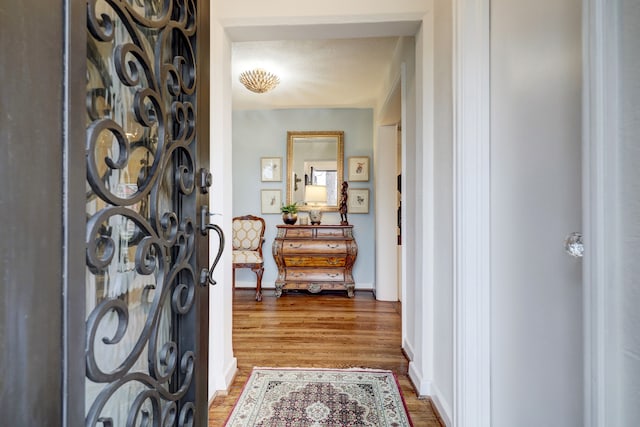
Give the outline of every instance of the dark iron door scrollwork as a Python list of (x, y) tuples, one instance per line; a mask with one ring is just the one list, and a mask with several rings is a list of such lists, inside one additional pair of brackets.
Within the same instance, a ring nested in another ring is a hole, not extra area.
[(197, 136), (197, 63), (196, 58), (197, 0), (87, 0), (87, 133), (86, 332), (85, 426), (186, 426), (195, 424), (196, 412), (207, 407), (196, 402), (196, 382), (208, 379), (196, 372), (201, 356), (198, 352), (198, 299), (205, 290), (199, 285), (200, 273), (196, 265), (198, 198), (198, 155), (202, 155)]

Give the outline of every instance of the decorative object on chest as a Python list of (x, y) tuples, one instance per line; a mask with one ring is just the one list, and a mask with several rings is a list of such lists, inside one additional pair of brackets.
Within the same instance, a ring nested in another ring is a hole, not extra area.
[(306, 185), (305, 190), (305, 201), (310, 208), (309, 215), (312, 225), (320, 225), (322, 215), (322, 211), (320, 210), (320, 206), (326, 206), (327, 196), (327, 187), (322, 185)]
[(292, 225), (296, 223), (297, 219), (298, 208), (296, 203), (291, 203), (293, 204), (283, 205), (279, 208), (282, 213), (282, 218), (284, 223), (287, 224)]
[(355, 283), (353, 279), (352, 270), (357, 254), (357, 245), (353, 235), (353, 225), (313, 225), (309, 226), (291, 225), (278, 225), (277, 235), (273, 244), (273, 256), (278, 268), (278, 276), (275, 283), (276, 291), (276, 297), (280, 297), (284, 289), (306, 290), (312, 293), (318, 293), (324, 290), (346, 290), (349, 297), (354, 297)]
[(341, 191), (341, 196), (340, 200), (339, 209), (341, 220), (340, 225), (349, 225), (348, 222), (347, 211), (348, 213), (348, 181), (343, 181)]

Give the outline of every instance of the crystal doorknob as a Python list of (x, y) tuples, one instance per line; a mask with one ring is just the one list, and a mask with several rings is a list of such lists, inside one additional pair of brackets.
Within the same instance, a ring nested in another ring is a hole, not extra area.
[(578, 232), (572, 232), (566, 237), (564, 245), (566, 252), (571, 256), (577, 258), (582, 258), (584, 251), (584, 247), (582, 239), (582, 234)]

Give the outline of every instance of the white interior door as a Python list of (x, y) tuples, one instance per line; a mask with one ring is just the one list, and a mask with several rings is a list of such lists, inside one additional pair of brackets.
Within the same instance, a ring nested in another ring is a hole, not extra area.
[(396, 157), (397, 151), (397, 141), (398, 133), (396, 124), (388, 126), (380, 126), (378, 130), (378, 137), (375, 142), (374, 149), (374, 179), (375, 197), (376, 273), (375, 279), (376, 287), (376, 299), (386, 301), (398, 301), (400, 285), (398, 281), (397, 240), (397, 161)]
[(568, 233), (582, 230), (581, 163), (581, 6), (579, 0), (492, 0), (491, 5), (491, 328), (491, 425), (495, 427), (550, 425), (583, 426), (583, 375), (582, 284), (581, 261), (565, 254), (563, 242)]

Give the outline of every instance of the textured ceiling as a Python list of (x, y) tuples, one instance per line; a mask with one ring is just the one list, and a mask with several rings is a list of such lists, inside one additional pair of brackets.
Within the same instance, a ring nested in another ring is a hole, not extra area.
[[(232, 47), (232, 101), (234, 110), (293, 108), (372, 108), (386, 78), (398, 37), (371, 37), (365, 38), (296, 40), (233, 42)], [(246, 89), (238, 80), (239, 74), (246, 70), (259, 67), (279, 75), (280, 83), (272, 92), (257, 94)]]

